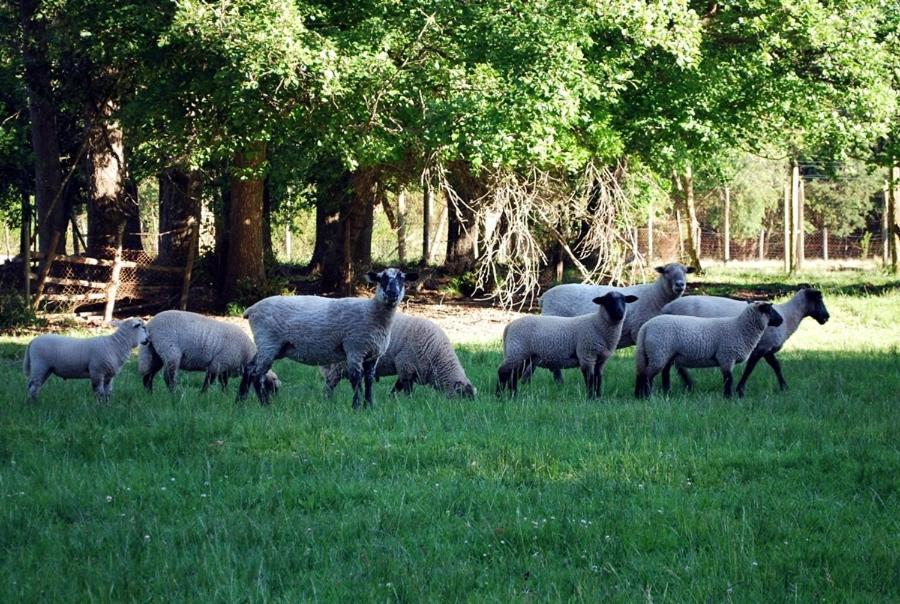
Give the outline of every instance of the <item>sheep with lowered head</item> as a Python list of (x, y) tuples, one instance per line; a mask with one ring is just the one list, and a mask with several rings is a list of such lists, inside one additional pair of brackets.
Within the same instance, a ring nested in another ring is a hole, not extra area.
[[(738, 317), (718, 318), (705, 318), (676, 315), (660, 315), (648, 321), (639, 331), (636, 352), (636, 377), (635, 394), (639, 399), (650, 396), (653, 377), (674, 365), (678, 367), (720, 367), (724, 381), (724, 395), (729, 399), (732, 395), (732, 371), (735, 364), (745, 362), (756, 346), (767, 327), (780, 325), (784, 320), (771, 303), (756, 302), (746, 305)], [(668, 390), (669, 383), (664, 380), (663, 389)]]
[(89, 378), (98, 402), (108, 403), (112, 389), (112, 381), (118, 374), (134, 348), (148, 340), (148, 333), (144, 323), (140, 318), (131, 318), (112, 323), (118, 327), (113, 334), (86, 338), (78, 338), (53, 334), (39, 335), (31, 341), (26, 349), (23, 367), (28, 380), (28, 393), (31, 400), (35, 401), (41, 388), (50, 375), (54, 374), (66, 379), (80, 379)]
[[(808, 316), (814, 318), (820, 325), (824, 325), (830, 318), (821, 291), (810, 288), (803, 288), (796, 292), (790, 300), (781, 304), (774, 305), (775, 310), (785, 319), (781, 325), (768, 327), (748, 359), (736, 388), (739, 396), (743, 396), (747, 380), (760, 360), (764, 358), (774, 371), (781, 389), (787, 388), (779, 360), (775, 356), (797, 329), (801, 321)], [(739, 315), (746, 306), (745, 302), (728, 298), (709, 296), (687, 296), (676, 300), (663, 307), (663, 314), (684, 315), (703, 317), (726, 317)], [(693, 385), (692, 380), (684, 368), (679, 367), (678, 371), (689, 390)], [(663, 375), (664, 382), (668, 381), (667, 375)]]
[(345, 362), (349, 378), (354, 391), (353, 408), (359, 409), (361, 389), (364, 389), (365, 405), (372, 404), (372, 385), (377, 361), (387, 348), (394, 318), (405, 291), (405, 283), (413, 281), (419, 276), (415, 273), (406, 273), (396, 268), (389, 268), (379, 272), (369, 272), (366, 276), (369, 281), (376, 284), (375, 296), (371, 299), (361, 298), (332, 299), (315, 296), (274, 296), (261, 300), (246, 310), (243, 316), (249, 320), (258, 351), (254, 360), (245, 371), (239, 395), (244, 397), (252, 384), (261, 403), (265, 404), (269, 401), (263, 385), (263, 377), (276, 359), (287, 357), (305, 364), (320, 365)]
[[(256, 353), (256, 346), (247, 334), (237, 325), (214, 319), (195, 313), (177, 310), (168, 310), (158, 314), (147, 323), (149, 342), (140, 349), (138, 367), (146, 389), (150, 392), (156, 374), (162, 369), (164, 380), (170, 390), (174, 390), (178, 370), (204, 371), (206, 375), (201, 391), (205, 393), (211, 383), (218, 380), (224, 391), (230, 377), (241, 375)], [(270, 370), (265, 376), (265, 387), (271, 393), (276, 392), (280, 384), (276, 374)]]
[(589, 398), (601, 396), (603, 371), (606, 363), (615, 351), (627, 316), (626, 305), (637, 301), (638, 297), (613, 291), (594, 298), (595, 312), (574, 317), (538, 316), (526, 316), (511, 322), (503, 331), (504, 362), (498, 370), (497, 395), (506, 389), (516, 393), (518, 380), (528, 380), (535, 366), (556, 370), (572, 367), (580, 367), (584, 378)]
[[(375, 379), (396, 374), (398, 378), (391, 393), (403, 392), (410, 395), (416, 383), (430, 385), (449, 398), (459, 397), (473, 398), (478, 392), (467, 377), (449, 339), (437, 324), (428, 319), (397, 313), (392, 324), (388, 348), (379, 359), (375, 369)], [(335, 387), (348, 375), (345, 363), (319, 367), (326, 381), (325, 396), (331, 396)]]
[[(638, 331), (645, 322), (658, 315), (666, 304), (682, 295), (686, 289), (686, 275), (694, 272), (695, 268), (676, 263), (671, 263), (655, 268), (658, 278), (652, 283), (642, 284), (624, 287), (600, 286), (585, 284), (563, 284), (551, 288), (540, 297), (542, 315), (569, 317), (593, 313), (595, 308), (593, 299), (608, 292), (614, 291), (626, 295), (633, 295), (639, 298), (638, 302), (629, 307), (618, 346), (622, 348), (633, 346), (637, 339)], [(561, 371), (555, 370), (554, 375), (558, 383), (562, 381)]]

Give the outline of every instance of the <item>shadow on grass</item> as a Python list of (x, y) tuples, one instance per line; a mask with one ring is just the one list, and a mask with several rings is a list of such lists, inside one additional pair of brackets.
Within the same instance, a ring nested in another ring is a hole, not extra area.
[(809, 283), (790, 283), (782, 281), (771, 282), (748, 283), (739, 285), (731, 283), (708, 281), (690, 282), (690, 295), (700, 295), (724, 296), (744, 300), (762, 300), (791, 295), (802, 287), (812, 287), (823, 290), (830, 295), (840, 295), (856, 297), (867, 296), (876, 296), (900, 290), (900, 278), (883, 283), (877, 284), (863, 282), (850, 284), (836, 285)]

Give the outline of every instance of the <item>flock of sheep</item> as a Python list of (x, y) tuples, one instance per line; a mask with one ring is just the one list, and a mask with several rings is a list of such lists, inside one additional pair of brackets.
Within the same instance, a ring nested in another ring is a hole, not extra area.
[[(449, 397), (474, 397), (477, 392), (462, 367), (449, 339), (434, 322), (396, 312), (405, 292), (405, 284), (418, 276), (392, 267), (365, 275), (376, 286), (375, 297), (331, 299), (315, 296), (274, 296), (261, 300), (246, 310), (253, 341), (238, 326), (189, 312), (165, 310), (145, 324), (139, 317), (120, 321), (114, 334), (84, 339), (48, 334), (35, 337), (26, 349), (24, 364), (30, 398), (34, 400), (50, 374), (71, 378), (90, 378), (97, 400), (108, 403), (113, 381), (135, 347), (140, 346), (138, 367), (146, 389), (151, 391), (155, 375), (162, 369), (166, 385), (174, 390), (178, 370), (205, 371), (204, 391), (217, 380), (224, 390), (230, 377), (241, 376), (238, 398), (245, 399), (251, 387), (264, 405), (281, 385), (271, 366), (281, 357), (320, 367), (328, 396), (343, 378), (348, 378), (353, 389), (353, 409), (372, 404), (372, 386), (376, 377), (397, 375), (393, 392), (411, 393), (415, 383), (430, 385)], [(663, 389), (669, 391), (671, 367), (675, 366), (689, 390), (693, 385), (687, 368), (719, 367), (723, 376), (725, 397), (733, 396), (733, 365), (748, 361), (736, 391), (742, 397), (747, 379), (760, 359), (765, 359), (773, 369), (783, 390), (786, 385), (776, 354), (807, 315), (823, 324), (830, 318), (820, 291), (802, 288), (787, 303), (746, 302), (711, 296), (682, 296), (691, 267), (672, 262), (656, 269), (660, 276), (652, 283), (621, 288), (575, 284), (555, 286), (541, 297), (542, 316), (526, 316), (509, 323), (503, 333), (503, 362), (498, 371), (497, 394), (516, 391), (519, 382), (528, 382), (536, 366), (551, 370), (557, 382), (562, 382), (562, 368), (580, 367), (589, 397), (601, 396), (603, 369), (616, 349), (636, 345), (636, 397), (649, 397), (654, 377), (661, 372)]]

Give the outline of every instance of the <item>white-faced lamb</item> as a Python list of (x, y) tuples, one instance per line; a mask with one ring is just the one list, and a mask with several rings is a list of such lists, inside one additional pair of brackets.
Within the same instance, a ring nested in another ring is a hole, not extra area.
[[(636, 375), (635, 394), (639, 399), (650, 395), (654, 376), (674, 366), (678, 367), (720, 367), (724, 381), (724, 396), (732, 397), (732, 371), (735, 364), (745, 362), (755, 348), (767, 327), (780, 325), (784, 320), (770, 302), (754, 302), (746, 306), (738, 317), (718, 318), (705, 318), (675, 315), (660, 315), (648, 321), (639, 331), (636, 352)], [(664, 381), (663, 388), (667, 391), (669, 384)]]
[[(375, 369), (376, 379), (397, 374), (398, 378), (391, 393), (403, 392), (410, 395), (415, 384), (429, 385), (450, 398), (460, 397), (473, 398), (478, 392), (467, 377), (449, 339), (440, 327), (431, 320), (397, 313), (392, 324), (388, 348), (379, 359)], [(329, 397), (340, 381), (348, 375), (346, 365), (342, 363), (320, 367), (326, 381), (325, 394)]]
[[(787, 389), (787, 383), (783, 375), (779, 360), (775, 356), (797, 329), (801, 321), (806, 317), (812, 317), (822, 326), (830, 319), (821, 291), (810, 288), (803, 288), (794, 294), (791, 300), (773, 307), (785, 319), (781, 325), (768, 327), (748, 359), (736, 388), (739, 395), (743, 396), (747, 380), (760, 360), (764, 358), (774, 371), (781, 389)], [(667, 304), (663, 309), (663, 314), (684, 315), (703, 317), (727, 317), (739, 315), (746, 306), (745, 302), (728, 298), (709, 296), (687, 296)], [(678, 372), (689, 389), (694, 385), (685, 368), (678, 368)], [(664, 374), (664, 382), (669, 380)]]
[[(240, 326), (186, 311), (168, 310), (158, 314), (147, 323), (150, 341), (140, 349), (138, 366), (145, 388), (150, 392), (156, 375), (162, 368), (164, 380), (170, 390), (174, 390), (178, 370), (202, 371), (206, 374), (202, 389), (205, 393), (211, 383), (218, 380), (224, 391), (231, 376), (242, 376), (244, 370), (256, 354), (256, 346)], [(276, 373), (269, 371), (265, 377), (265, 387), (270, 394), (276, 392), (280, 384)]]
[(635, 295), (624, 295), (618, 292), (609, 292), (593, 299), (595, 312), (574, 317), (530, 316), (519, 318), (507, 325), (503, 333), (504, 362), (498, 370), (497, 395), (506, 389), (516, 392), (518, 380), (528, 380), (535, 366), (556, 370), (572, 367), (580, 367), (584, 378), (589, 399), (601, 396), (603, 371), (606, 363), (615, 351), (623, 329), (624, 321), (627, 317), (626, 306), (638, 300)]
[(29, 343), (24, 356), (24, 371), (28, 379), (28, 393), (31, 400), (35, 400), (41, 388), (50, 375), (54, 374), (66, 379), (80, 379), (89, 378), (98, 402), (108, 403), (112, 389), (112, 381), (118, 374), (134, 348), (148, 340), (148, 334), (144, 322), (138, 317), (112, 323), (118, 327), (114, 334), (85, 338), (78, 338), (53, 334), (39, 335)]
[[(632, 347), (636, 342), (638, 331), (645, 322), (658, 315), (666, 304), (682, 295), (686, 289), (686, 275), (694, 272), (695, 268), (676, 263), (670, 263), (655, 269), (659, 275), (653, 283), (642, 284), (625, 287), (600, 286), (585, 284), (566, 284), (555, 286), (543, 294), (540, 299), (542, 315), (572, 317), (594, 312), (593, 299), (611, 291), (637, 296), (640, 301), (629, 307), (618, 348)], [(557, 370), (553, 373), (558, 383), (562, 380), (561, 372)]]
[(305, 364), (320, 365), (345, 362), (349, 378), (354, 391), (353, 408), (358, 410), (360, 403), (360, 393), (363, 388), (366, 406), (372, 404), (372, 386), (377, 361), (387, 348), (394, 318), (405, 291), (405, 283), (417, 279), (416, 273), (405, 273), (394, 267), (378, 272), (369, 272), (366, 279), (376, 284), (375, 298), (352, 298), (332, 299), (315, 296), (274, 296), (261, 300), (246, 310), (243, 316), (249, 320), (258, 351), (254, 360), (245, 372), (241, 383), (240, 396), (244, 397), (252, 384), (261, 403), (267, 404), (268, 396), (263, 385), (263, 378), (275, 359), (287, 357)]

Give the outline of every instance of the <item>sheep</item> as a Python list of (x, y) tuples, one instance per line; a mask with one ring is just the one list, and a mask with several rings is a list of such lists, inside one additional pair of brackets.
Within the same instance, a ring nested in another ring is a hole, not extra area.
[[(393, 388), (392, 394), (399, 392), (411, 394), (415, 383), (430, 385), (449, 398), (458, 397), (473, 398), (478, 391), (467, 378), (449, 339), (437, 324), (427, 319), (397, 313), (392, 324), (389, 345), (375, 367), (375, 379), (385, 376), (397, 375), (398, 379)], [(346, 364), (341, 363), (319, 367), (326, 381), (325, 394), (330, 397), (334, 389), (347, 374)]]
[(599, 306), (595, 312), (575, 317), (539, 316), (527, 316), (515, 320), (505, 327), (503, 335), (504, 361), (498, 371), (497, 395), (507, 388), (515, 394), (519, 379), (528, 380), (535, 366), (558, 370), (570, 367), (580, 367), (585, 381), (588, 398), (601, 397), (603, 371), (606, 363), (615, 350), (622, 333), (627, 305), (637, 301), (639, 297), (616, 292), (609, 292), (593, 299), (593, 303)]
[[(635, 396), (639, 398), (650, 397), (653, 376), (675, 365), (681, 367), (719, 367), (724, 377), (724, 397), (732, 397), (733, 365), (746, 361), (755, 348), (767, 327), (782, 325), (783, 319), (771, 303), (763, 302), (750, 303), (737, 317), (719, 318), (706, 318), (672, 315), (660, 315), (648, 321), (639, 331), (637, 343)], [(669, 385), (664, 372), (663, 391), (668, 391)]]
[(117, 375), (135, 347), (146, 342), (149, 336), (144, 322), (139, 318), (130, 318), (122, 321), (112, 322), (118, 328), (113, 334), (88, 338), (77, 338), (53, 334), (39, 335), (31, 341), (26, 349), (23, 365), (24, 372), (28, 379), (28, 393), (31, 401), (35, 402), (42, 386), (52, 373), (66, 379), (78, 379), (89, 378), (98, 402), (108, 404), (112, 389), (112, 381)]
[[(224, 391), (231, 376), (240, 375), (256, 353), (256, 346), (247, 334), (237, 325), (220, 321), (195, 313), (177, 310), (168, 310), (158, 314), (146, 324), (150, 340), (139, 352), (138, 368), (147, 391), (152, 391), (154, 377), (162, 368), (165, 382), (170, 391), (174, 389), (178, 370), (204, 371), (206, 375), (201, 391), (205, 393), (212, 382), (218, 380)], [(276, 374), (270, 370), (266, 375), (265, 386), (270, 393), (276, 392), (280, 384)]]
[(417, 273), (405, 273), (393, 267), (379, 272), (369, 272), (366, 276), (367, 280), (377, 284), (374, 299), (354, 298), (332, 299), (315, 296), (275, 296), (263, 299), (246, 310), (244, 315), (249, 321), (258, 349), (255, 358), (244, 372), (239, 395), (244, 398), (252, 382), (261, 404), (268, 404), (268, 395), (263, 387), (262, 378), (276, 359), (286, 357), (305, 364), (321, 365), (345, 361), (348, 369), (348, 375), (354, 391), (353, 408), (358, 409), (360, 405), (360, 388), (364, 386), (365, 405), (372, 405), (372, 386), (377, 361), (388, 347), (391, 328), (397, 308), (403, 297), (406, 283), (417, 279)]
[[(596, 297), (611, 291), (638, 296), (641, 300), (628, 310), (618, 348), (630, 347), (635, 344), (639, 330), (646, 321), (659, 314), (664, 305), (682, 295), (686, 289), (686, 274), (695, 273), (695, 268), (677, 263), (671, 263), (654, 268), (660, 276), (652, 283), (623, 287), (601, 286), (585, 284), (566, 284), (555, 286), (543, 294), (539, 300), (543, 315), (569, 317), (592, 313), (594, 309), (592, 301)], [(558, 369), (553, 371), (556, 382), (562, 384), (562, 374)]]
[[(787, 383), (784, 378), (779, 360), (775, 356), (797, 329), (802, 319), (808, 316), (813, 317), (820, 325), (824, 325), (830, 318), (821, 291), (810, 288), (802, 288), (789, 301), (773, 306), (785, 321), (779, 326), (769, 326), (748, 359), (737, 388), (738, 396), (743, 396), (747, 381), (760, 359), (765, 359), (775, 373), (781, 390), (787, 389)], [(686, 315), (701, 317), (726, 317), (738, 315), (746, 306), (745, 302), (727, 298), (708, 296), (687, 296), (669, 303), (663, 309), (663, 314)], [(685, 369), (679, 367), (678, 372), (688, 389), (692, 388), (693, 382)]]

